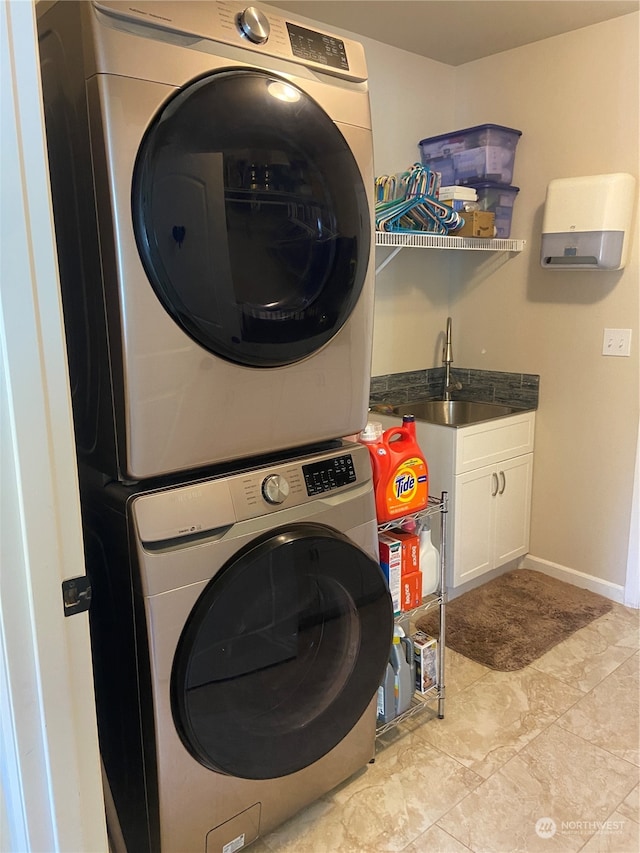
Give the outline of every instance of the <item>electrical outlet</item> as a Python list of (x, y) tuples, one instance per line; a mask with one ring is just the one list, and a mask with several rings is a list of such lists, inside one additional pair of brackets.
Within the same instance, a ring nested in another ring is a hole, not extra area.
[(606, 356), (630, 356), (631, 344), (631, 329), (612, 329), (604, 328), (602, 354)]

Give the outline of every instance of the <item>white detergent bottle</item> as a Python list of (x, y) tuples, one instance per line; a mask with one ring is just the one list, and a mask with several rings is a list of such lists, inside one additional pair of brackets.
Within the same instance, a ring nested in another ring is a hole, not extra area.
[(431, 534), (431, 528), (429, 523), (426, 519), (421, 522), (419, 535), (420, 551), (419, 559), (420, 563), (419, 567), (422, 574), (422, 594), (423, 598), (437, 591), (439, 585), (440, 571), (440, 557), (439, 550), (432, 541)]

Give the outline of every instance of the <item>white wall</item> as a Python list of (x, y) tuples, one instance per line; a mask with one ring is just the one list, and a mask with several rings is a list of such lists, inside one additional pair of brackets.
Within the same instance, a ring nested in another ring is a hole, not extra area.
[[(513, 235), (528, 239), (527, 251), (480, 284), (468, 265), (452, 288), (452, 312), (457, 331), (459, 362), (467, 366), (540, 373), (541, 395), (537, 423), (531, 543), (531, 556), (551, 570), (562, 567), (604, 580), (615, 595), (625, 583), (638, 421), (640, 379), (639, 276), (639, 244), (636, 227), (628, 267), (620, 272), (576, 272), (543, 270), (539, 265), (541, 220), (547, 184), (552, 178), (618, 172), (639, 175), (638, 93), (638, 14), (632, 14), (467, 64), (457, 70), (456, 127), (492, 121), (524, 131), (517, 150), (514, 183), (521, 187), (514, 210)], [(632, 328), (632, 358), (608, 358), (601, 356), (603, 328)]]
[[(364, 43), (368, 64), (374, 143), (375, 175), (382, 175), (404, 170), (420, 159), (417, 142), (422, 138), (450, 130), (454, 125), (455, 71), (453, 67), (366, 39), (360, 39)], [(449, 305), (450, 252), (432, 253), (429, 266), (425, 268), (423, 252), (403, 251), (377, 276), (372, 375), (431, 367), (436, 366), (440, 357), (436, 343), (445, 324)], [(379, 266), (392, 250), (378, 247), (375, 261)]]
[[(404, 249), (377, 277), (372, 376), (438, 366), (441, 359), (441, 336), (447, 315), (453, 316), (455, 364), (465, 367), (541, 374), (541, 393), (537, 424), (530, 564), (622, 600), (629, 550), (635, 454), (638, 434), (640, 318), (637, 224), (634, 229), (631, 257), (624, 271), (604, 273), (542, 270), (539, 265), (540, 234), (546, 186), (551, 178), (624, 171), (640, 177), (638, 67), (639, 15), (635, 13), (456, 67), (447, 66), (358, 36), (365, 46), (370, 76), (376, 175), (401, 170), (418, 158), (419, 139), (489, 121), (524, 131), (517, 150), (514, 183), (521, 188), (514, 207), (512, 236), (528, 240), (525, 252), (515, 255)], [(601, 355), (603, 327), (632, 328), (632, 358), (605, 358)], [(378, 265), (389, 254), (389, 249), (376, 249)]]

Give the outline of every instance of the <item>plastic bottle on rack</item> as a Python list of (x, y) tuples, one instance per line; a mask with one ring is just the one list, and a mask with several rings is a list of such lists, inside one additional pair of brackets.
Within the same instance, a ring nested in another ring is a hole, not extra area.
[(377, 718), (379, 723), (387, 723), (394, 719), (396, 715), (395, 704), (395, 674), (391, 662), (388, 661), (382, 683), (378, 689), (377, 700)]
[(428, 502), (428, 469), (426, 460), (417, 442), (415, 419), (413, 415), (404, 415), (402, 427), (393, 427), (380, 434), (381, 423), (368, 423), (366, 429), (359, 435), (359, 440), (368, 447), (372, 466), (378, 523), (385, 523), (419, 511), (425, 508)]
[(395, 716), (398, 716), (408, 710), (411, 704), (415, 690), (415, 667), (413, 641), (408, 637), (404, 636), (404, 631), (396, 625), (392, 643), (390, 660), (394, 675)]
[(357, 437), (358, 441), (368, 446), (378, 444), (382, 438), (383, 432), (383, 428), (381, 422), (372, 421), (368, 421), (365, 427)]
[(438, 549), (432, 541), (430, 523), (428, 519), (422, 519), (419, 524), (419, 564), (422, 575), (422, 597), (433, 594), (438, 589), (440, 574), (440, 554)]

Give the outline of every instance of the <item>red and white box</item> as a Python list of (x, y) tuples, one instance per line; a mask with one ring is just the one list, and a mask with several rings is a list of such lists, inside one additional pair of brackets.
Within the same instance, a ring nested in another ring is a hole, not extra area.
[(380, 562), (390, 565), (396, 565), (401, 568), (402, 564), (402, 543), (398, 539), (387, 533), (382, 534), (378, 534), (379, 552)]
[(386, 577), (393, 605), (394, 613), (401, 613), (402, 605), (401, 575), (402, 555), (402, 544), (397, 540), (392, 539), (384, 534), (378, 534), (380, 565)]
[(386, 534), (391, 538), (401, 541), (402, 547), (402, 558), (401, 573), (403, 577), (416, 572), (420, 570), (419, 561), (420, 546), (418, 534), (395, 529)]
[(422, 573), (419, 571), (401, 577), (401, 607), (403, 611), (410, 611), (420, 606), (422, 602)]

